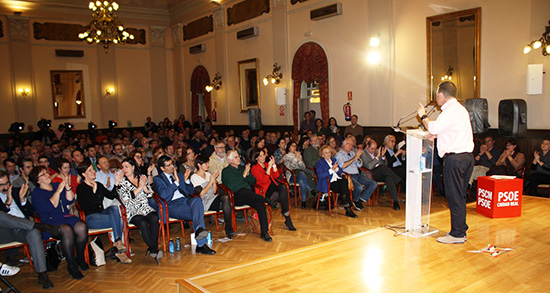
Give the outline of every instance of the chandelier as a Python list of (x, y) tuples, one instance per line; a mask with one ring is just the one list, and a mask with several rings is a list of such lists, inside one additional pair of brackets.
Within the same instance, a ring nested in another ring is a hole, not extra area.
[(547, 56), (550, 55), (550, 20), (549, 22), (548, 21), (549, 25), (545, 27), (545, 31), (542, 35), (540, 39), (536, 40), (534, 40), (530, 43), (524, 47), (524, 54), (530, 53), (531, 49), (537, 49), (541, 48), (541, 52), (543, 56)]
[(115, 1), (104, 1), (89, 2), (89, 9), (92, 10), (92, 19), (89, 24), (89, 29), (85, 32), (79, 34), (79, 38), (82, 40), (86, 40), (89, 44), (97, 44), (102, 43), (106, 54), (110, 43), (119, 44), (125, 44), (128, 39), (133, 40), (134, 36), (126, 31), (122, 23), (118, 20), (118, 16), (113, 13), (118, 10), (119, 6)]

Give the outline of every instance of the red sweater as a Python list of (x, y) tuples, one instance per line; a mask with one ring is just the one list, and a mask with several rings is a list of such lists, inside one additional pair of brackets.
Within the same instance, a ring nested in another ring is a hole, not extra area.
[[(253, 166), (252, 165), (251, 171), (252, 175), (256, 178), (256, 185), (260, 185), (263, 190), (263, 192), (266, 192), (268, 188), (272, 181), (271, 178), (275, 181), (275, 179), (279, 178), (282, 173), (280, 169), (278, 169), (275, 173), (272, 168), (270, 175), (266, 174), (267, 163), (264, 163), (263, 166), (258, 162), (258, 163)], [(255, 192), (258, 194), (263, 194), (259, 188), (255, 188)], [(277, 183), (275, 182), (275, 184), (279, 184)]]

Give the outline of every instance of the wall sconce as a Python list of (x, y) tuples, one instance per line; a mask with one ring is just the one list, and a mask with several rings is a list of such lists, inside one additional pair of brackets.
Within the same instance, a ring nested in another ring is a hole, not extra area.
[[(368, 53), (367, 57), (367, 61), (371, 64), (377, 64), (380, 62), (381, 56), (378, 50), (379, 49), (375, 49), (375, 50)], [(369, 47), (373, 48), (378, 48), (380, 45), (380, 38), (378, 37), (372, 37), (370, 38)]]
[(221, 4), (221, 0), (211, 0), (210, 2), (215, 5), (220, 5)]
[(30, 89), (26, 88), (19, 88), (19, 90), (18, 90), (21, 95), (22, 96), (26, 96), (30, 93)]
[(454, 68), (451, 66), (449, 66), (448, 70), (444, 76), (442, 77), (441, 78), (442, 81), (448, 81), (452, 80), (452, 77)]
[(106, 91), (106, 95), (108, 96), (112, 94), (114, 94), (115, 91), (114, 88), (107, 88)]
[(528, 45), (525, 46), (523, 51), (524, 53), (525, 54), (529, 53), (532, 49), (536, 49), (541, 48), (541, 52), (543, 56), (547, 56), (550, 55), (550, 20), (548, 21), (549, 25), (545, 27), (545, 31), (540, 39), (531, 41)]
[(218, 90), (221, 88), (222, 84), (221, 75), (218, 73), (217, 72), (211, 84), (206, 86), (205, 88), (207, 92), (211, 92), (213, 89)]
[(283, 76), (283, 74), (278, 71), (282, 68), (276, 63), (273, 65), (273, 69), (272, 73), (265, 77), (263, 80), (264, 85), (267, 86), (269, 83), (270, 82), (273, 84), (279, 84)]

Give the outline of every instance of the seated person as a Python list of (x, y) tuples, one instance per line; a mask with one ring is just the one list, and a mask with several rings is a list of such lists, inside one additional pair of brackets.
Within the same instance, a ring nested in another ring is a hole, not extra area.
[(515, 176), (519, 178), (521, 177), (521, 169), (524, 165), (525, 161), (525, 155), (519, 151), (519, 147), (515, 139), (509, 138), (506, 144), (506, 149), (502, 153), (497, 161), (493, 167), (489, 169), (486, 174), (487, 176), (494, 175), (506, 175)]
[[(84, 277), (79, 269), (84, 270), (89, 270), (84, 254), (88, 237), (88, 226), (78, 218), (69, 213), (68, 206), (74, 202), (75, 198), (75, 190), (71, 187), (69, 176), (62, 174), (58, 176), (62, 181), (59, 183), (52, 183), (48, 170), (43, 166), (35, 166), (29, 175), (29, 179), (37, 186), (32, 193), (32, 203), (42, 222), (54, 225), (61, 225), (59, 235), (52, 235), (49, 233), (43, 233), (43, 240), (48, 240), (50, 236), (61, 240), (61, 244), (63, 255), (67, 262), (67, 270), (72, 278), (79, 280)], [(75, 257), (75, 246), (76, 248), (76, 260)]]
[(158, 215), (148, 203), (148, 198), (152, 196), (153, 192), (150, 185), (147, 181), (147, 176), (139, 174), (137, 163), (131, 158), (126, 158), (122, 163), (122, 171), (116, 174), (115, 189), (119, 198), (126, 209), (128, 223), (132, 223), (138, 227), (142, 237), (148, 248), (145, 256), (151, 256), (160, 265), (160, 260), (163, 256), (163, 252), (158, 250), (159, 226), (159, 219)]
[(540, 150), (535, 150), (534, 157), (531, 168), (533, 171), (527, 178), (524, 185), (524, 189), (528, 189), (529, 195), (537, 195), (537, 186), (541, 184), (550, 184), (550, 140), (546, 139), (541, 143)]
[(229, 165), (226, 156), (225, 144), (222, 142), (217, 142), (214, 148), (214, 152), (209, 158), (209, 172), (212, 174), (218, 174), (216, 178), (217, 182), (221, 184), (222, 183), (220, 174), (223, 169)]
[(273, 157), (275, 158), (275, 163), (279, 165), (283, 164), (283, 158), (286, 153), (287, 142), (286, 142), (285, 138), (280, 138), (277, 140), (277, 144), (278, 148), (274, 151)]
[(320, 146), (319, 137), (315, 134), (310, 137), (310, 143), (308, 147), (302, 146), (305, 148), (303, 152), (303, 155), (304, 161), (307, 167), (311, 168), (315, 168), (317, 161), (321, 158), (319, 154), (321, 144)]
[[(285, 167), (289, 170), (293, 171), (296, 175), (296, 183), (299, 184), (301, 195), (302, 204), (301, 207), (304, 208), (306, 207), (307, 192), (309, 191), (313, 197), (317, 196), (317, 192), (314, 186), (313, 178), (311, 176), (306, 170), (307, 170), (301, 154), (297, 149), (298, 147), (296, 141), (290, 141), (287, 147), (286, 155), (284, 155), (283, 160)], [(293, 180), (291, 171), (290, 173), (288, 170), (286, 176), (289, 182)]]
[(281, 202), (281, 212), (285, 220), (285, 226), (291, 231), (296, 231), (296, 229), (293, 225), (290, 215), (289, 199), (288, 194), (288, 190), (286, 185), (276, 181), (282, 174), (282, 170), (278, 169), (273, 156), (270, 157), (268, 162), (266, 162), (267, 154), (264, 150), (258, 150), (252, 153), (252, 164), (251, 173), (256, 179), (256, 185), (260, 187), (255, 187), (255, 191), (258, 195), (265, 191), (265, 197), (274, 202)]
[(234, 202), (236, 206), (244, 205), (248, 205), (256, 210), (259, 219), (261, 230), (260, 238), (267, 242), (271, 242), (272, 239), (268, 233), (268, 223), (265, 203), (271, 204), (269, 205), (273, 207), (277, 205), (268, 199), (254, 192), (251, 187), (256, 184), (256, 179), (250, 172), (250, 164), (242, 166), (239, 154), (235, 151), (229, 151), (226, 157), (229, 163), (229, 165), (222, 170), (222, 181), (224, 185), (234, 193)]
[(191, 182), (193, 185), (195, 192), (198, 193), (202, 200), (205, 211), (216, 211), (223, 210), (226, 236), (231, 239), (239, 233), (233, 231), (232, 222), (232, 206), (228, 195), (217, 194), (217, 187), (216, 178), (219, 176), (220, 170), (213, 174), (208, 172), (209, 166), (209, 162), (208, 157), (201, 155), (195, 159), (196, 172), (191, 176)]
[(68, 182), (70, 188), (75, 188), (75, 192), (76, 190), (77, 185), (78, 187), (79, 182), (78, 178), (74, 175), (70, 174), (71, 170), (71, 164), (67, 159), (63, 158), (58, 158), (54, 163), (54, 167), (57, 172), (53, 175), (52, 175), (51, 179), (52, 183), (60, 183), (63, 179), (61, 178), (66, 177), (69, 179)]
[(130, 264), (132, 261), (125, 253), (127, 249), (122, 242), (123, 225), (118, 206), (114, 205), (104, 208), (103, 203), (105, 196), (113, 201), (116, 197), (116, 190), (108, 191), (102, 184), (95, 181), (96, 177), (96, 172), (90, 160), (86, 159), (76, 168), (83, 180), (76, 189), (78, 197), (77, 201), (84, 213), (87, 226), (93, 229), (101, 229), (112, 228), (115, 241), (112, 246), (116, 248), (115, 256), (124, 264)]
[(161, 156), (158, 160), (158, 165), (160, 170), (160, 174), (154, 177), (154, 184), (156, 193), (167, 202), (168, 210), (168, 214), (170, 217), (182, 220), (192, 220), (195, 233), (195, 238), (197, 242), (196, 253), (211, 255), (217, 253), (207, 245), (207, 237), (209, 232), (205, 229), (204, 216), (204, 208), (202, 198), (190, 196), (194, 193), (193, 187), (189, 179), (191, 169), (186, 169), (185, 174), (178, 173), (171, 158), (167, 156)]
[[(0, 207), (0, 243), (3, 244), (15, 241), (24, 243), (28, 243), (30, 254), (33, 260), (34, 268), (38, 275), (38, 283), (45, 289), (53, 288), (53, 284), (48, 277), (45, 256), (44, 246), (40, 234), (39, 229), (56, 236), (59, 234), (59, 227), (42, 223), (36, 223), (28, 218), (33, 218), (35, 211), (27, 197), (28, 184), (24, 184), (19, 188), (15, 188), (10, 184), (7, 173), (0, 171), (0, 197), (2, 200)], [(2, 276), (5, 276), (4, 271), (9, 269), (4, 263), (0, 269), (2, 272)]]
[(328, 193), (329, 189), (329, 181), (330, 183), (330, 190), (340, 195), (346, 211), (345, 215), (352, 218), (357, 218), (357, 216), (351, 209), (351, 200), (347, 180), (341, 177), (343, 171), (339, 166), (335, 158), (332, 159), (333, 149), (326, 145), (320, 148), (319, 153), (320, 158), (316, 164), (316, 172), (318, 177), (317, 186), (318, 191), (322, 193)]
[(338, 164), (341, 169), (350, 176), (354, 189), (353, 198), (355, 202), (355, 207), (358, 211), (363, 209), (362, 202), (367, 202), (378, 186), (377, 182), (371, 179), (367, 178), (366, 174), (360, 172), (359, 168), (362, 167), (362, 162), (360, 158), (364, 151), (360, 149), (355, 152), (353, 150), (353, 141), (349, 139), (344, 139), (341, 150), (335, 155)]
[(386, 148), (381, 146), (379, 149), (377, 143), (374, 139), (372, 139), (366, 143), (366, 151), (362, 154), (361, 158), (363, 161), (363, 167), (364, 167), (372, 171), (373, 173), (374, 180), (379, 181), (385, 182), (391, 197), (393, 201), (393, 210), (400, 210), (397, 194), (397, 184), (401, 181), (400, 177), (387, 166), (387, 161), (385, 156)]
[(488, 136), (484, 139), (484, 143), (480, 147), (480, 151), (475, 157), (475, 163), (473, 171), (469, 181), (469, 185), (472, 186), (473, 182), (480, 176), (486, 176), (487, 171), (495, 165), (501, 153), (500, 149), (494, 146), (494, 140), (492, 136)]
[(405, 163), (406, 150), (405, 146), (398, 149), (396, 147), (396, 137), (392, 135), (387, 135), (384, 139), (384, 145), (386, 149), (385, 157), (388, 163), (388, 167), (393, 171), (400, 177), (402, 182), (406, 182), (406, 161)]

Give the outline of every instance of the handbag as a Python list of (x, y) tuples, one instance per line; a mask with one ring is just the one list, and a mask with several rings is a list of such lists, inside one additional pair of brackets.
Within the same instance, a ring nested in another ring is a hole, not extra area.
[[(250, 228), (251, 228), (251, 232), (258, 234), (261, 234), (261, 226), (259, 220), (258, 214), (256, 213), (254, 213), (251, 217), (249, 224)], [(268, 232), (269, 234), (273, 234), (272, 228), (273, 224), (271, 220), (269, 218), (268, 220)]]
[(88, 247), (88, 251), (90, 260), (90, 264), (94, 265), (95, 266), (101, 266), (106, 264), (105, 258), (105, 254), (101, 240), (96, 236), (89, 244)]
[(59, 265), (61, 260), (61, 258), (58, 252), (57, 246), (57, 242), (52, 242), (45, 251), (46, 264), (47, 270), (48, 272), (57, 271)]

